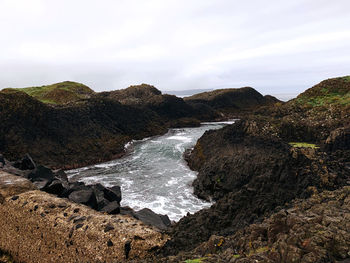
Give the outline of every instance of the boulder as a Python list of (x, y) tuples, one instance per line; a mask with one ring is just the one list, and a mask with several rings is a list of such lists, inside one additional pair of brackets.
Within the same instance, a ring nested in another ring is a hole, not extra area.
[(103, 212), (110, 214), (119, 214), (120, 212), (120, 206), (119, 202), (115, 201), (108, 203), (107, 205), (103, 207), (100, 211)]
[(68, 198), (72, 201), (78, 203), (86, 205), (94, 209), (98, 208), (97, 207), (97, 204), (96, 197), (93, 190), (88, 188), (87, 189), (74, 191), (73, 192), (69, 194)]
[(58, 196), (61, 196), (63, 192), (67, 190), (68, 185), (63, 185), (65, 184), (61, 181), (56, 179), (57, 180), (53, 180), (49, 185), (46, 185), (44, 189), (41, 189), (49, 193), (54, 194)]
[(114, 201), (120, 202), (121, 200), (121, 190), (120, 186), (114, 186), (112, 187), (104, 188), (104, 192), (105, 196), (106, 199), (111, 202)]
[(48, 186), (50, 185), (51, 181), (47, 179), (40, 179), (33, 181), (33, 184), (40, 190), (45, 191), (44, 189)]
[(13, 164), (13, 166), (21, 170), (32, 170), (36, 168), (36, 164), (35, 163), (29, 154), (27, 153), (21, 160), (17, 161)]
[(38, 165), (35, 170), (34, 170), (28, 175), (28, 179), (29, 179), (32, 181), (39, 181), (45, 179), (49, 181), (53, 181), (55, 178), (54, 174), (53, 174), (52, 170), (44, 166), (40, 165)]
[[(99, 210), (99, 211), (110, 203), (105, 197), (105, 192), (104, 194), (105, 187), (100, 184), (97, 184), (95, 185), (90, 186), (92, 190), (93, 189), (96, 199), (97, 203), (97, 210)], [(119, 205), (119, 202), (118, 203)]]
[(168, 216), (164, 215), (161, 215), (154, 212), (150, 209), (146, 208), (143, 209), (134, 213), (134, 215), (137, 219), (141, 220), (145, 224), (154, 226), (161, 230), (166, 230), (171, 224), (169, 219)]
[(57, 170), (53, 172), (55, 173), (54, 174), (56, 178), (62, 181), (67, 182), (68, 182), (68, 178), (65, 172), (63, 171), (65, 170)]

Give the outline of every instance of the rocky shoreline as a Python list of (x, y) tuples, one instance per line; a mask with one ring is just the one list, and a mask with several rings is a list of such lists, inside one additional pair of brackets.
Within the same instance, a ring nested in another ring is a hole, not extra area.
[[(337, 92), (346, 98), (350, 92), (350, 84), (347, 78), (338, 78), (322, 82), (286, 104), (257, 110), (255, 113), (232, 125), (219, 130), (206, 132), (198, 141), (191, 153), (186, 155), (190, 167), (199, 173), (193, 184), (196, 193), (200, 198), (217, 200), (213, 206), (183, 218), (168, 231), (171, 238), (163, 248), (163, 255), (183, 254), (189, 257), (199, 256), (203, 258), (200, 262), (339, 262), (350, 258), (349, 226), (347, 220), (342, 220), (341, 230), (332, 229), (326, 239), (319, 240), (318, 245), (314, 244), (312, 253), (304, 248), (297, 233), (289, 231), (287, 236), (284, 228), (272, 219), (280, 217), (281, 211), (299, 210), (301, 217), (309, 217), (310, 210), (302, 204), (312, 202), (314, 197), (321, 198), (320, 205), (326, 210), (329, 204), (327, 198), (322, 199), (323, 194), (330, 195), (337, 200), (347, 200), (346, 205), (342, 207), (343, 201), (334, 206), (334, 214), (328, 213), (329, 220), (338, 220), (337, 216), (349, 217), (348, 200), (348, 187), (350, 183), (349, 111), (350, 100), (337, 105), (332, 97), (331, 104), (327, 104), (328, 96), (337, 96)], [(270, 240), (266, 236), (250, 233), (255, 225), (259, 228), (266, 218), (271, 218), (271, 226), (281, 238)], [(329, 242), (341, 245), (343, 253), (329, 248)], [(219, 249), (225, 240), (231, 240), (225, 253)], [(260, 247), (253, 244), (264, 240), (268, 241), (269, 246)], [(169, 263), (184, 260), (182, 256), (171, 261), (168, 256)], [(313, 94), (310, 100), (313, 105), (308, 105), (308, 94)], [(226, 255), (227, 251), (234, 252), (236, 256)], [(208, 250), (208, 246), (216, 247), (217, 250)], [(288, 212), (286, 212), (283, 220), (288, 220)], [(237, 242), (237, 237), (241, 238), (243, 243)], [(323, 103), (314, 105), (316, 100)], [(260, 253), (267, 255), (254, 257)], [(326, 93), (326, 87), (331, 91)], [(341, 238), (336, 235), (341, 232)], [(305, 103), (299, 104), (302, 99)], [(245, 246), (241, 254), (242, 249), (241, 245)], [(312, 225), (311, 229), (318, 226)]]
[[(69, 203), (74, 217), (74, 207), (78, 206), (86, 213), (93, 213), (88, 229), (103, 225), (95, 234), (105, 236), (102, 232), (108, 233), (113, 240), (102, 239), (97, 248), (104, 244), (117, 244), (116, 254), (117, 262), (239, 262), (350, 262), (350, 103), (350, 77), (344, 77), (324, 81), (301, 94), (297, 98), (286, 103), (274, 102), (268, 97), (269, 104), (250, 109), (249, 113), (242, 111), (242, 120), (218, 130), (205, 132), (192, 151), (186, 153), (186, 159), (190, 168), (199, 172), (193, 184), (195, 193), (200, 198), (217, 201), (209, 208), (186, 216), (172, 226), (166, 216), (158, 215), (147, 209), (136, 212), (120, 206), (121, 195), (119, 187), (106, 188), (101, 185), (87, 186), (81, 183), (69, 182), (62, 171), (52, 171), (48, 168), (35, 164), (29, 155), (17, 161), (9, 161), (0, 157), (0, 165), (4, 171), (17, 175), (10, 180), (26, 181), (25, 190), (14, 193), (7, 189), (7, 194), (3, 194), (1, 209), (9, 215), (28, 206), (24, 202), (40, 203), (35, 211), (37, 218), (46, 218), (46, 201), (58, 202), (64, 200)], [(165, 97), (152, 88), (148, 88), (143, 95), (146, 107), (161, 116), (160, 124), (166, 119), (174, 124), (184, 116), (179, 113), (169, 117), (167, 105), (185, 104), (172, 97)], [(133, 95), (140, 87), (125, 91), (97, 95), (97, 99), (108, 100), (122, 100), (123, 106), (134, 107), (144, 102)], [(104, 231), (108, 220), (116, 217), (125, 217), (133, 223), (119, 228), (128, 238), (124, 239)], [(73, 236), (84, 228), (70, 225), (81, 217), (66, 221), (64, 214), (57, 219), (65, 227), (69, 238), (62, 238), (63, 245), (71, 238), (69, 232), (73, 228)], [(21, 259), (17, 251), (0, 241), (0, 248), (14, 256), (16, 260), (31, 261), (26, 258)], [(57, 248), (81, 261), (87, 260), (82, 253), (75, 253), (67, 246)], [(5, 228), (11, 228), (10, 234), (15, 236), (24, 230), (16, 230), (18, 223), (2, 221)], [(96, 261), (114, 262), (105, 246)], [(33, 190), (38, 188), (66, 199), (60, 199), (46, 193)], [(138, 231), (150, 233), (151, 238), (139, 236)], [(77, 242), (76, 250), (82, 247), (96, 251)], [(131, 231), (133, 224), (144, 226)], [(30, 217), (27, 210), (23, 218), (28, 221)], [(50, 246), (44, 237), (44, 245), (45, 249)], [(228, 111), (229, 107), (219, 105)], [(35, 238), (40, 239), (39, 231)], [(204, 99), (211, 96), (205, 94)], [(130, 234), (134, 235), (130, 242)]]

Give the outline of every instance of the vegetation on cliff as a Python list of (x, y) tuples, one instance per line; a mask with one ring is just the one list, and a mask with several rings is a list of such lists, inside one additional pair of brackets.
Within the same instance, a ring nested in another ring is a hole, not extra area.
[(73, 102), (91, 97), (94, 93), (94, 91), (88, 87), (83, 84), (69, 81), (64, 81), (66, 82), (62, 82), (50, 85), (41, 86), (37, 87), (19, 88), (7, 88), (2, 90), (1, 92), (6, 93), (11, 93), (20, 91), (25, 93), (35, 98), (44, 103), (53, 104), (65, 104), (71, 102)]

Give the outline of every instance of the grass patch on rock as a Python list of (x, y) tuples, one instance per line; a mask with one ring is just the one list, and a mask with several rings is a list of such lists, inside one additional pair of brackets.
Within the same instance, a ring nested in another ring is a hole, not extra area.
[(289, 145), (293, 146), (291, 147), (300, 148), (311, 148), (315, 149), (320, 148), (317, 145), (309, 143), (301, 142), (290, 142)]
[(21, 88), (11, 88), (3, 89), (1, 92), (7, 93), (19, 91), (23, 92), (35, 98), (44, 103), (51, 104), (63, 104), (76, 101), (82, 99), (89, 97), (95, 92), (88, 87), (80, 83), (68, 81), (57, 83), (55, 84), (35, 87)]
[(200, 263), (205, 262), (203, 260), (207, 259), (205, 257), (203, 258), (193, 259), (189, 259), (183, 262), (188, 263)]

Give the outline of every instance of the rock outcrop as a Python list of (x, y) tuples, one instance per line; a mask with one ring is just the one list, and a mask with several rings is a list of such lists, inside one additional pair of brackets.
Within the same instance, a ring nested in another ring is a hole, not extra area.
[(251, 87), (242, 87), (244, 88), (232, 89), (220, 89), (208, 92), (199, 93), (189, 97), (184, 98), (186, 102), (195, 103), (200, 103), (208, 105), (227, 114), (242, 114), (262, 106), (270, 105), (274, 104), (278, 102), (281, 103), (279, 100), (272, 96), (264, 96)]
[(164, 243), (169, 238), (155, 229), (145, 225), (140, 221), (128, 215), (109, 215), (103, 214), (83, 205), (77, 204), (34, 189), (36, 188), (31, 182), (26, 179), (0, 171), (0, 194), (1, 198), (0, 209), (0, 228), (2, 229), (0, 237), (0, 249), (9, 253), (16, 262), (122, 262), (133, 259), (142, 260), (153, 255)]
[[(158, 259), (157, 262), (166, 262), (170, 263), (181, 262), (201, 262), (224, 263), (228, 262), (243, 263), (254, 263), (258, 262), (275, 263), (291, 263), (295, 262), (306, 263), (324, 262), (345, 263), (350, 261), (350, 234), (349, 230), (350, 214), (350, 187), (346, 186), (334, 191), (324, 191), (320, 193), (315, 192), (311, 197), (305, 200), (294, 200), (290, 207), (276, 212), (259, 223), (253, 224), (239, 230), (232, 235), (224, 236), (214, 235), (207, 241), (202, 243), (190, 252), (183, 252), (175, 256), (170, 256)], [(144, 262), (152, 262), (151, 259)]]
[(117, 157), (124, 153), (124, 144), (133, 139), (139, 139), (166, 132), (167, 128), (161, 118), (153, 111), (120, 104), (116, 101), (104, 98), (93, 98), (70, 105), (59, 107), (53, 107), (43, 103), (22, 92), (7, 94), (0, 92), (0, 150), (9, 160), (17, 160), (25, 154), (30, 153), (34, 160), (51, 168), (71, 168), (112, 159)]
[(258, 109), (244, 120), (219, 130), (206, 132), (198, 141), (191, 154), (187, 154), (187, 159), (191, 168), (199, 172), (198, 176), (194, 183), (195, 193), (200, 197), (208, 200), (213, 199), (217, 201), (211, 208), (200, 211), (193, 215), (188, 215), (173, 226), (170, 233), (172, 237), (163, 250), (165, 254), (173, 254), (179, 251), (189, 251), (201, 242), (207, 240), (212, 236), (230, 236), (246, 226), (262, 220), (272, 213), (277, 212), (284, 208), (288, 208), (290, 203), (296, 198), (308, 198), (314, 193), (337, 189), (350, 184), (350, 180), (348, 136), (348, 127), (350, 83), (347, 78), (338, 78), (324, 81), (310, 89), (293, 100), (284, 104), (276, 103), (268, 107), (262, 107)]

